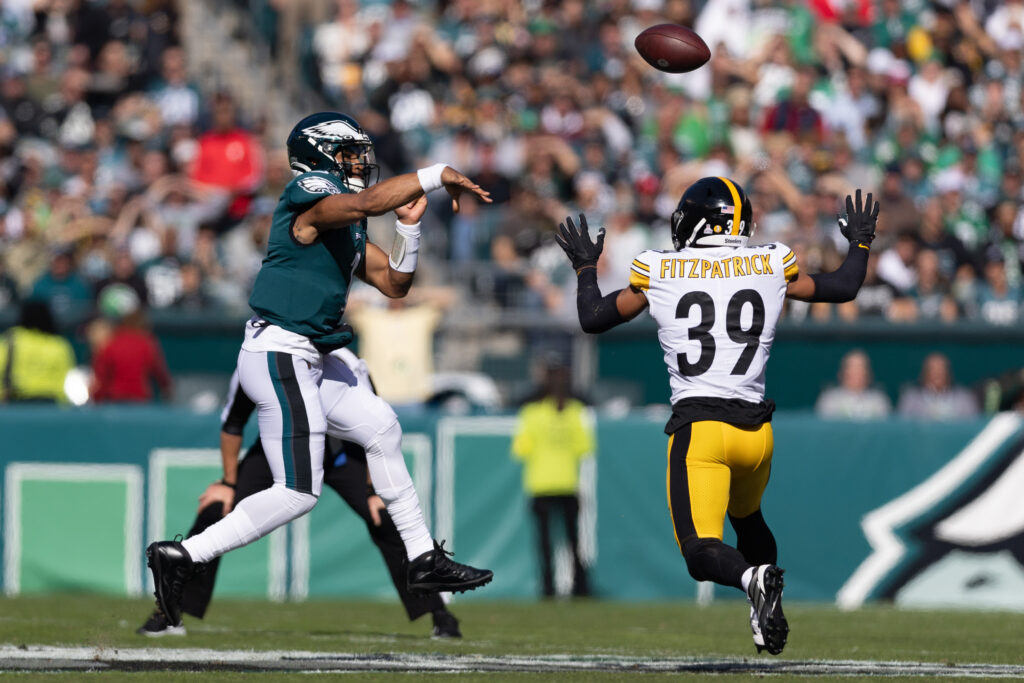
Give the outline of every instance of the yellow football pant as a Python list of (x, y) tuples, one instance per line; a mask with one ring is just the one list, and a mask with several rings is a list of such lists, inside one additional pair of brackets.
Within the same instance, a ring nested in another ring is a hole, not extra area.
[(670, 436), (668, 448), (667, 495), (677, 543), (682, 551), (682, 543), (693, 537), (722, 539), (724, 519), (727, 513), (736, 518), (744, 518), (758, 511), (769, 478), (773, 447), (773, 434), (770, 422), (749, 428), (716, 421), (700, 421), (686, 425)]

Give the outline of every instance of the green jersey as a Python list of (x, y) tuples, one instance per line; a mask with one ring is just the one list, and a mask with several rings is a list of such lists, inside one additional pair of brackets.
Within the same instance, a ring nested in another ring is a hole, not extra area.
[(284, 329), (308, 337), (315, 345), (336, 348), (350, 343), (353, 335), (350, 328), (341, 321), (356, 268), (365, 257), (366, 241), (366, 224), (364, 220), (344, 228), (322, 232), (311, 245), (302, 245), (294, 237), (292, 229), (297, 217), (330, 195), (349, 192), (336, 177), (324, 172), (314, 171), (297, 176), (286, 187), (274, 212), (267, 253), (255, 282), (249, 305), (263, 319)]

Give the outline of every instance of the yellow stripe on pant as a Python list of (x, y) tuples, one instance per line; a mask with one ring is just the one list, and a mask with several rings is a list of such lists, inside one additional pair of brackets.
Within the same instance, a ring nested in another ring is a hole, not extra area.
[(726, 513), (738, 518), (748, 517), (760, 508), (761, 499), (769, 478), (773, 447), (773, 434), (770, 422), (749, 428), (718, 421), (700, 421), (686, 425), (670, 436), (668, 448), (668, 463), (666, 483), (669, 507), (678, 546), (691, 537), (722, 539)]

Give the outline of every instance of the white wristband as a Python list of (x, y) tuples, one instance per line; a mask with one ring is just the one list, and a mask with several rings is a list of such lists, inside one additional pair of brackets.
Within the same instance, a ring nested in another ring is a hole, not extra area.
[(405, 224), (400, 221), (396, 221), (396, 235), (389, 259), (389, 264), (392, 269), (399, 272), (411, 273), (416, 270), (418, 260), (417, 255), (420, 242), (420, 222), (410, 225)]
[(425, 194), (428, 194), (433, 191), (442, 188), (443, 184), (441, 179), (443, 170), (447, 167), (448, 164), (438, 163), (431, 166), (420, 169), (417, 172), (418, 179)]

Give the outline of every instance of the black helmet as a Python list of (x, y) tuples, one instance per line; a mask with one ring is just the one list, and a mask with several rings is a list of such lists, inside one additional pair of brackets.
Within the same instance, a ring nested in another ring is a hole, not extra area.
[[(306, 117), (299, 121), (288, 136), (287, 147), (291, 169), (295, 172), (324, 171), (339, 177), (345, 186), (354, 192), (358, 192), (373, 184), (379, 174), (379, 168), (375, 162), (374, 147), (372, 141), (353, 118), (337, 112), (321, 112)], [(352, 154), (352, 160), (338, 162), (337, 155), (343, 149)]]
[(688, 247), (744, 246), (755, 231), (750, 201), (741, 186), (724, 177), (705, 177), (693, 184), (684, 192), (671, 219), (671, 228), (674, 247), (678, 250)]

